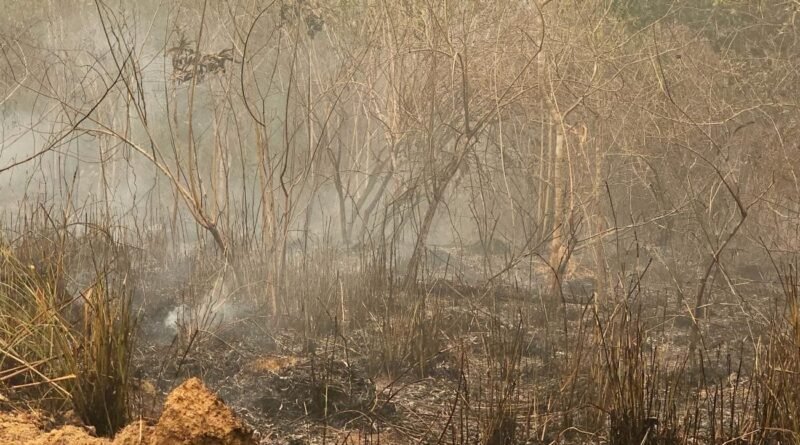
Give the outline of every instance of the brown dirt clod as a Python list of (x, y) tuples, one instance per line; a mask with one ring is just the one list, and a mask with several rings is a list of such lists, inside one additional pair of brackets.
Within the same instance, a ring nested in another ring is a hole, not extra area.
[(35, 413), (8, 413), (0, 413), (0, 444), (51, 445), (107, 445), (109, 441), (91, 436), (85, 429), (71, 425), (47, 432), (42, 431), (43, 423), (41, 417)]
[(166, 400), (162, 414), (153, 432), (152, 443), (159, 445), (256, 445), (252, 431), (237, 418), (231, 410), (222, 400), (213, 393), (197, 378), (192, 378), (182, 384), (170, 393)]
[(256, 445), (251, 429), (238, 419), (229, 407), (197, 378), (192, 378), (183, 383), (170, 393), (166, 400), (162, 414), (156, 426), (150, 426), (141, 420), (132, 423), (119, 432), (112, 442), (108, 439), (94, 437), (83, 427), (72, 425), (66, 425), (48, 432), (44, 431), (43, 421), (36, 412), (0, 412), (0, 445), (11, 444), (40, 445)]
[(35, 439), (25, 442), (21, 442), (29, 445), (105, 445), (109, 444), (109, 440), (90, 436), (84, 428), (68, 425), (41, 435)]
[(147, 425), (144, 421), (140, 420), (128, 425), (120, 431), (117, 434), (114, 438), (113, 445), (152, 445), (154, 428), (155, 427)]
[(34, 414), (12, 413), (0, 413), (0, 443), (21, 443), (40, 434), (40, 421)]

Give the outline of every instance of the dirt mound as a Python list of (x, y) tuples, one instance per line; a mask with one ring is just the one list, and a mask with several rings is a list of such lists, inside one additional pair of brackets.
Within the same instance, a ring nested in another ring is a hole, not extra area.
[(0, 444), (50, 445), (108, 445), (110, 441), (94, 437), (85, 429), (70, 425), (48, 432), (44, 431), (43, 419), (35, 413), (17, 413), (7, 412), (0, 414)]
[(0, 443), (6, 444), (17, 443), (23, 443), (24, 441), (41, 434), (40, 427), (40, 419), (33, 414), (13, 413), (0, 413)]
[(42, 434), (35, 438), (26, 442), (20, 442), (29, 445), (109, 445), (109, 440), (98, 438), (91, 436), (85, 429), (78, 427), (69, 425), (58, 429)]
[(47, 432), (42, 417), (35, 413), (0, 412), (0, 444), (43, 445), (256, 445), (252, 431), (238, 419), (230, 409), (197, 378), (188, 380), (171, 392), (166, 401), (161, 417), (155, 427), (149, 426), (143, 421), (134, 422), (118, 433), (113, 442), (107, 439), (93, 437), (87, 429), (71, 425), (64, 426)]
[(239, 420), (230, 409), (197, 378), (193, 378), (188, 380), (171, 392), (165, 403), (163, 412), (154, 430), (151, 443), (159, 445), (163, 444), (178, 445), (255, 445), (252, 431)]
[(298, 357), (292, 356), (264, 356), (252, 361), (249, 366), (249, 370), (253, 372), (265, 372), (278, 373), (286, 369), (296, 365), (302, 360)]
[(138, 421), (130, 424), (116, 434), (112, 445), (152, 445), (154, 427), (148, 425), (143, 421)]

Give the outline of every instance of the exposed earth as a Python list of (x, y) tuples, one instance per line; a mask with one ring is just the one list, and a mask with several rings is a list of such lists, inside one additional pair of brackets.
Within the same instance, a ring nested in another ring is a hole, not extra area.
[[(267, 316), (262, 308), (215, 308), (222, 316), (192, 332), (184, 330), (197, 320), (173, 296), (182, 293), (180, 280), (150, 280), (134, 358), (134, 422), (111, 439), (94, 437), (93, 431), (67, 416), (55, 420), (40, 412), (0, 412), (0, 444), (175, 445), (254, 445), (483, 443), (502, 444), (549, 444), (606, 443), (608, 438), (560, 427), (565, 420), (596, 418), (601, 429), (608, 417), (583, 408), (596, 389), (593, 360), (600, 356), (591, 352), (594, 325), (613, 319), (617, 306), (607, 313), (592, 301), (591, 292), (578, 280), (566, 283), (563, 302), (545, 309), (536, 291), (499, 283), (488, 289), (454, 280), (435, 280), (420, 290), (425, 306), (414, 308), (415, 295), (398, 295), (392, 321), (381, 321), (378, 305), (360, 314), (315, 314), (312, 321)], [(703, 349), (710, 355), (699, 369), (684, 361), (693, 323), (673, 293), (649, 290), (647, 294), (629, 293), (630, 315), (647, 328), (636, 347), (658, 372), (680, 378), (686, 391), (677, 402), (689, 405), (708, 396), (709, 388), (727, 388), (728, 382), (744, 385), (738, 376), (752, 366), (747, 355), (740, 352), (747, 315), (740, 306), (724, 300), (710, 301), (704, 313)], [(506, 433), (515, 437), (512, 443), (502, 439), (508, 424), (494, 424), (496, 406), (505, 406), (518, 426)], [(763, 307), (768, 304), (763, 285), (741, 285), (753, 305)], [(392, 302), (384, 295), (377, 302)], [(348, 324), (337, 322), (346, 315)]]
[(218, 397), (207, 389), (199, 379), (193, 378), (186, 381), (169, 394), (158, 422), (153, 427), (142, 421), (134, 422), (119, 432), (113, 440), (94, 437), (90, 429), (79, 425), (67, 425), (52, 429), (48, 429), (48, 419), (34, 412), (10, 412), (0, 413), (0, 444), (48, 445), (253, 445), (257, 443), (250, 428), (244, 425)]

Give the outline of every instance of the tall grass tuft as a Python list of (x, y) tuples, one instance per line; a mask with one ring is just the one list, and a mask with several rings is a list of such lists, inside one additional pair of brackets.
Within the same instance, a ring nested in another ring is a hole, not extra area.
[(31, 400), (38, 400), (40, 408), (60, 410), (70, 406), (87, 425), (93, 426), (99, 434), (109, 436), (124, 426), (128, 419), (129, 370), (134, 341), (135, 321), (131, 309), (131, 298), (125, 269), (111, 271), (110, 264), (83, 264), (70, 266), (80, 268), (85, 276), (92, 277), (88, 286), (71, 294), (67, 289), (68, 278), (65, 272), (66, 252), (81, 244), (80, 239), (71, 239), (63, 232), (49, 235), (26, 230), (23, 239), (15, 245), (0, 244), (0, 382), (9, 391)]
[(60, 351), (75, 350), (75, 354), (65, 356), (67, 368), (74, 373), (75, 377), (70, 386), (71, 401), (76, 411), (86, 424), (94, 426), (100, 435), (112, 435), (125, 426), (128, 420), (129, 399), (130, 365), (134, 342), (135, 320), (131, 313), (130, 293), (126, 288), (126, 281), (114, 282), (105, 275), (98, 272), (96, 283), (81, 294), (82, 314), (79, 325), (68, 330), (69, 336), (61, 339)]
[(760, 346), (756, 374), (760, 382), (761, 401), (758, 411), (762, 441), (773, 443), (800, 443), (800, 275), (796, 267), (791, 267), (780, 275), (785, 305), (783, 312), (775, 315), (769, 328), (769, 337), (765, 345)]
[(63, 315), (64, 309), (69, 303), (60, 297), (52, 277), (46, 275), (32, 264), (21, 261), (7, 245), (1, 245), (0, 250), (0, 381), (7, 391), (33, 397), (50, 402), (66, 402), (70, 396), (69, 383), (74, 377), (64, 362), (64, 351), (59, 349), (59, 339), (65, 338), (70, 327)]

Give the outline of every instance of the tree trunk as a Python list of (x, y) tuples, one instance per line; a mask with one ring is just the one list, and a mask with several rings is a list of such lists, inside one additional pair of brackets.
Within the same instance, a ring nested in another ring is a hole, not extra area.
[(563, 183), (565, 156), (565, 136), (563, 130), (563, 126), (555, 110), (552, 114), (556, 129), (552, 168), (553, 202), (552, 238), (549, 249), (549, 263), (555, 272), (553, 278), (551, 289), (554, 295), (558, 293), (561, 287), (564, 272), (567, 265), (567, 249), (564, 241), (569, 234), (566, 225), (565, 216), (565, 201), (564, 197), (566, 189)]
[(457, 172), (463, 159), (470, 148), (471, 144), (468, 141), (464, 151), (460, 157), (451, 161), (445, 169), (442, 179), (438, 182), (434, 177), (433, 184), (433, 198), (430, 202), (425, 214), (420, 231), (417, 237), (412, 255), (408, 263), (406, 277), (404, 281), (404, 289), (409, 290), (416, 285), (417, 277), (417, 270), (423, 254), (425, 245), (438, 207), (445, 195), (448, 186)]
[(278, 312), (277, 297), (277, 287), (276, 277), (278, 270), (275, 253), (276, 239), (276, 219), (274, 201), (274, 196), (272, 188), (272, 168), (270, 162), (269, 144), (261, 129), (256, 128), (256, 142), (259, 149), (259, 177), (261, 189), (260, 197), (261, 201), (262, 231), (262, 240), (265, 252), (268, 257), (268, 267), (270, 276), (267, 280), (267, 295), (272, 316), (276, 316)]
[[(593, 176), (592, 191), (594, 206), (594, 210), (591, 214), (586, 216), (591, 228), (591, 233), (596, 234), (601, 234), (605, 229), (605, 222), (600, 203), (604, 202), (603, 169), (605, 164), (604, 159), (604, 146), (598, 139), (594, 144), (594, 169)], [(594, 248), (595, 263), (594, 272), (596, 285), (595, 292), (606, 296), (610, 290), (608, 276), (608, 264), (605, 251), (604, 238), (601, 236), (594, 241)]]
[(435, 216), (438, 205), (444, 193), (440, 193), (435, 188), (433, 199), (431, 200), (424, 216), (420, 231), (416, 239), (412, 255), (408, 263), (403, 288), (407, 290), (411, 289), (416, 285), (418, 268), (423, 254), (427, 239), (429, 233)]

